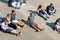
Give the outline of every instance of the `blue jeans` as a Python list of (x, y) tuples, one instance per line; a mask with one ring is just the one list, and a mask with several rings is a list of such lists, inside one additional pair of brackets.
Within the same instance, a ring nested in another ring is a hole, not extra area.
[[(44, 12), (39, 14), (45, 19), (49, 18), (49, 16), (46, 11), (42, 11)], [(44, 13), (44, 14), (43, 15), (43, 13)]]

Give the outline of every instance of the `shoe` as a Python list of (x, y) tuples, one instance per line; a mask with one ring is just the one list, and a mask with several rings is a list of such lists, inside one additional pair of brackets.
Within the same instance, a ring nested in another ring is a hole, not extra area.
[(48, 19), (43, 19), (46, 20)]
[(39, 32), (37, 29), (35, 32)]

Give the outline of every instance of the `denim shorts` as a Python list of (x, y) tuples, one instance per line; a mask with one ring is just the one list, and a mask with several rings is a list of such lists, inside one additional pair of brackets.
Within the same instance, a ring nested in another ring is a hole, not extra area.
[(10, 30), (9, 28), (4, 31), (7, 33), (11, 33), (11, 28)]

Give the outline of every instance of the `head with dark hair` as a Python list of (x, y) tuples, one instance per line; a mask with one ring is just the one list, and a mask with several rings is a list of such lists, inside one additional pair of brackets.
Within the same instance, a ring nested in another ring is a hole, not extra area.
[(53, 3), (50, 3), (50, 5), (53, 5)]
[(15, 10), (12, 10), (11, 16), (12, 15), (16, 14), (15, 13)]
[(33, 13), (30, 13), (30, 16), (33, 16)]
[(16, 11), (14, 10), (12, 10), (12, 13)]
[(42, 5), (40, 5), (39, 4), (38, 9), (42, 7)]
[(8, 13), (7, 16), (8, 17), (11, 15)]

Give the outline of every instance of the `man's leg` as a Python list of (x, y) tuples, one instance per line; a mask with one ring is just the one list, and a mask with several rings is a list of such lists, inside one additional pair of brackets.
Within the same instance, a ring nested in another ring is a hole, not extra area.
[(52, 15), (54, 15), (56, 11), (56, 9), (54, 9), (52, 13)]
[(38, 31), (38, 27), (37, 29), (36, 27), (33, 22), (31, 25), (36, 31)]
[(18, 2), (16, 2), (16, 8), (20, 8), (20, 3)]
[(12, 2), (12, 6), (15, 7), (16, 7), (16, 2), (14, 2), (16, 1)]
[(44, 15), (42, 13), (40, 14), (46, 21), (47, 19), (46, 15)]
[(37, 24), (35, 23), (33, 23), (32, 26), (34, 28), (38, 31), (38, 30), (42, 31), (44, 29), (39, 28)]
[(22, 32), (17, 32), (16, 30), (12, 30), (11, 33), (17, 36)]
[(46, 17), (49, 18), (49, 16), (47, 12), (45, 10)]
[(34, 23), (35, 27), (39, 30), (42, 31), (43, 29), (39, 27), (38, 28), (38, 24)]

